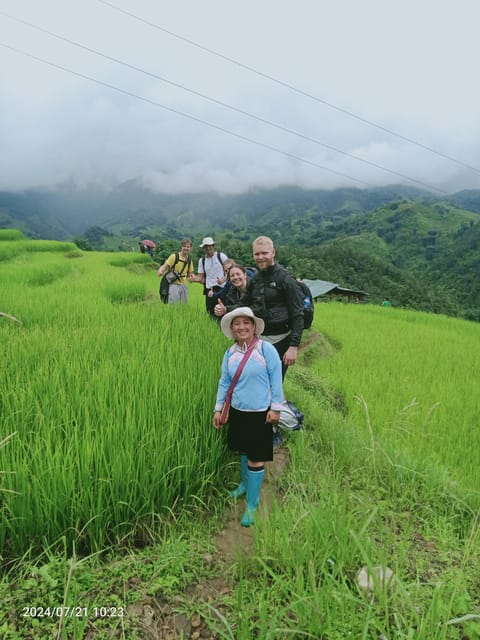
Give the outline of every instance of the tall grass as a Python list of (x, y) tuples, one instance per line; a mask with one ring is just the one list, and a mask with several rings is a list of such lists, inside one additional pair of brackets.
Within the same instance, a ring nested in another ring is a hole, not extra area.
[(480, 433), (477, 427), (480, 410), (480, 396), (477, 391), (478, 365), (480, 358), (480, 325), (456, 319), (416, 312), (363, 305), (328, 304), (318, 307), (317, 326), (338, 345), (338, 351), (329, 359), (316, 359), (312, 366), (315, 372), (328, 380), (341, 393), (352, 417), (390, 450), (406, 450), (419, 457), (435, 461), (439, 467), (447, 470), (451, 478), (463, 488), (478, 490), (478, 469), (480, 465)]
[(23, 239), (23, 236), (17, 237), (13, 234), (9, 236), (4, 237), (0, 243), (0, 263), (10, 261), (26, 253), (51, 252), (71, 252), (76, 250), (76, 244), (69, 242), (62, 242), (50, 240), (29, 240)]
[(14, 229), (0, 229), (0, 242), (5, 241), (15, 241), (24, 239), (24, 234), (20, 230)]
[[(158, 279), (152, 271), (140, 274), (108, 265), (108, 255), (86, 254), (82, 261), (69, 261), (60, 254), (31, 254), (2, 267), (2, 278), (5, 284), (3, 306), (24, 322), (16, 332), (5, 323), (0, 326), (4, 366), (0, 384), (1, 412), (5, 433), (17, 432), (16, 438), (0, 452), (0, 467), (6, 474), (1, 478), (6, 492), (1, 511), (2, 555), (18, 555), (33, 547), (65, 537), (72, 544), (86, 550), (99, 549), (117, 540), (142, 538), (162, 514), (166, 514), (178, 504), (208, 503), (221, 469), (218, 464), (224, 442), (211, 427), (211, 407), (219, 370), (206, 363), (219, 362), (226, 342), (214, 324), (192, 306), (165, 306), (157, 300)], [(61, 273), (63, 278), (44, 282), (32, 281), (32, 273)], [(132, 300), (132, 290), (136, 304), (111, 304)]]
[[(478, 466), (474, 415), (477, 405), (473, 376), (478, 338), (477, 325), (421, 314), (363, 306), (330, 304), (318, 307), (314, 330), (326, 333), (304, 350), (300, 362), (287, 373), (286, 394), (305, 411), (305, 429), (287, 436), (290, 463), (275, 485), (281, 500), (266, 511), (263, 493), (250, 554), (242, 548), (231, 567), (202, 557), (211, 541), (211, 519), (198, 517), (178, 533), (171, 527), (161, 550), (142, 560), (133, 555), (130, 570), (117, 564), (117, 580), (110, 582), (113, 563), (107, 567), (104, 590), (98, 575), (81, 574), (83, 562), (46, 565), (24, 569), (30, 580), (15, 577), (16, 595), (1, 583), (9, 612), (19, 603), (43, 604), (47, 593), (69, 593), (68, 605), (107, 602), (136, 603), (142, 567), (153, 571), (139, 589), (162, 602), (174, 597), (175, 609), (200, 612), (220, 638), (282, 638), (451, 640), (478, 637), (479, 532), (478, 501), (472, 490), (473, 473), (462, 468), (461, 456)], [(164, 518), (178, 514), (177, 506), (218, 506), (228, 459), (224, 452), (223, 435), (210, 428), (212, 404), (226, 340), (205, 314), (199, 288), (191, 287), (189, 306), (162, 306), (158, 301), (158, 277), (142, 264), (114, 268), (108, 255), (89, 253), (75, 262), (58, 253), (30, 254), (1, 265), (3, 308), (24, 323), (0, 322), (4, 376), (0, 380), (0, 408), (4, 432), (0, 439), (0, 553), (6, 558), (46, 547), (44, 558), (60, 545), (66, 559), (72, 550), (95, 550), (117, 541), (147, 543)], [(370, 592), (361, 591), (355, 579), (359, 567), (390, 566), (396, 575), (392, 588), (377, 583)], [(188, 588), (201, 574), (213, 593), (208, 602), (191, 603)], [(32, 271), (61, 269), (67, 261), (65, 276), (39, 286), (27, 278)], [(86, 620), (64, 621), (64, 637), (84, 637)], [(145, 292), (142, 300), (112, 300), (121, 289)], [(35, 637), (35, 620), (24, 620), (21, 637)], [(217, 591), (220, 571), (233, 589)], [(12, 630), (10, 621), (0, 613), (0, 632)], [(127, 626), (121, 637), (139, 637)], [(44, 619), (42, 635), (53, 637)], [(61, 568), (68, 577), (63, 591)]]
[(152, 259), (149, 255), (145, 254), (137, 253), (133, 252), (129, 253), (118, 254), (110, 258), (108, 261), (112, 266), (125, 267), (134, 264), (139, 264), (152, 265)]
[[(253, 637), (272, 639), (287, 637), (328, 638), (413, 638), (423, 640), (455, 639), (459, 637), (459, 630), (449, 625), (450, 620), (475, 610), (475, 578), (479, 576), (476, 550), (479, 540), (478, 524), (464, 512), (467, 534), (458, 537), (452, 533), (451, 523), (462, 516), (462, 506), (458, 501), (441, 498), (442, 482), (434, 483), (428, 469), (425, 476), (401, 471), (380, 457), (374, 465), (367, 438), (362, 439), (353, 424), (338, 415), (317, 409), (310, 412), (317, 428), (294, 434), (290, 440), (291, 463), (281, 482), (283, 498), (281, 507), (275, 502), (267, 517), (257, 519), (255, 537), (255, 553), (240, 557), (236, 568), (238, 583), (231, 606), (232, 615), (221, 624), (213, 611), (206, 612), (223, 638), (233, 637), (243, 640)], [(356, 576), (361, 566), (391, 567), (395, 577), (391, 585), (377, 584), (367, 593), (358, 586)], [(469, 583), (459, 566), (468, 567), (473, 582)], [(447, 560), (449, 545), (453, 545), (455, 556)]]
[[(326, 381), (298, 364), (287, 374), (287, 393), (306, 413), (305, 429), (288, 436), (290, 464), (275, 484), (282, 501), (274, 502), (256, 521), (253, 553), (240, 553), (233, 568), (236, 584), (225, 615), (223, 606), (202, 606), (202, 613), (220, 637), (241, 640), (257, 637), (273, 640), (280, 638), (320, 638), (340, 640), (345, 638), (439, 640), (478, 637), (478, 583), (480, 568), (477, 550), (480, 542), (479, 512), (475, 513), (475, 501), (467, 499), (460, 489), (454, 495), (444, 472), (430, 456), (417, 457), (415, 451), (388, 450), (377, 436), (371, 433), (353, 412), (341, 412), (338, 400)], [(368, 591), (357, 584), (357, 574), (361, 567), (389, 567), (395, 575), (390, 584), (382, 584), (378, 579)], [(315, 360), (313, 348), (301, 358), (312, 365)]]

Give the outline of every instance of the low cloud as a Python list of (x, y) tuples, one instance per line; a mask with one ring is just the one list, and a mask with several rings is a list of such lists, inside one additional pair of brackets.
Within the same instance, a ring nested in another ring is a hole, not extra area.
[[(80, 185), (95, 183), (110, 186), (138, 177), (152, 189), (171, 193), (214, 190), (224, 193), (238, 193), (251, 188), (293, 184), (313, 188), (422, 183), (437, 189), (480, 188), (480, 171), (461, 166), (381, 129), (389, 129), (475, 167), (480, 167), (480, 125), (478, 119), (479, 89), (476, 81), (476, 56), (465, 57), (468, 49), (478, 11), (476, 3), (467, 1), (463, 9), (462, 32), (455, 29), (459, 11), (440, 9), (430, 0), (420, 6), (408, 0), (399, 15), (389, 17), (379, 1), (368, 0), (359, 8), (344, 0), (327, 15), (311, 0), (294, 19), (282, 6), (269, 1), (254, 11), (255, 24), (240, 15), (234, 24), (221, 3), (211, 0), (201, 13), (181, 4), (162, 13), (153, 1), (134, 9), (155, 23), (174, 25), (171, 30), (182, 33), (286, 81), (325, 101), (316, 101), (162, 33), (94, 1), (76, 8), (71, 19), (60, 0), (49, 0), (40, 8), (31, 0), (21, 4), (6, 0), (5, 10), (79, 42), (236, 107), (317, 141), (307, 140), (118, 65), (2, 18), (9, 43), (123, 90), (131, 96), (7, 50), (2, 51), (0, 141), (0, 190), (21, 189), (36, 186), (50, 187), (70, 180)], [(392, 31), (393, 18), (410, 26), (410, 31)], [(217, 31), (213, 27), (208, 8), (217, 10)], [(432, 10), (436, 15), (436, 30), (431, 29)], [(379, 123), (380, 127), (369, 126), (364, 120)], [(444, 43), (447, 36), (450, 44), (446, 55)], [(345, 21), (347, 7), (352, 20)], [(276, 31), (270, 29), (275, 15)]]

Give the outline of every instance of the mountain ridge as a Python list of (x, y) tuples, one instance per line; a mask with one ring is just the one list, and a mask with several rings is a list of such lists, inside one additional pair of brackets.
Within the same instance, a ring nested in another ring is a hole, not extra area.
[(397, 305), (480, 320), (480, 190), (463, 191), (441, 198), (416, 188), (393, 185), (376, 189), (347, 188), (330, 191), (304, 189), (286, 186), (271, 190), (259, 189), (237, 195), (211, 194), (156, 194), (134, 179), (109, 192), (98, 189), (80, 190), (70, 185), (54, 192), (39, 192), (32, 190), (18, 194), (0, 191), (0, 227), (15, 227), (33, 238), (82, 240), (82, 247), (109, 251), (136, 250), (141, 237), (150, 237), (158, 243), (157, 260), (163, 260), (177, 245), (182, 235), (194, 238), (194, 258), (199, 251), (196, 239), (212, 234), (224, 251), (246, 265), (251, 262), (250, 241), (259, 234), (273, 237), (281, 261), (297, 276), (342, 282), (345, 286), (369, 292), (373, 302), (388, 294)]

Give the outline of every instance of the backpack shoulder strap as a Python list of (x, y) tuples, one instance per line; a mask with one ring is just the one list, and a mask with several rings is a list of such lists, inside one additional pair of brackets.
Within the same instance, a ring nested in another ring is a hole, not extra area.
[[(164, 275), (165, 275), (169, 272), (174, 271), (175, 267), (179, 260), (179, 254), (177, 253), (175, 253), (175, 258), (172, 266), (168, 265), (168, 271), (166, 271)], [(169, 258), (167, 259), (170, 259), (170, 255)]]
[[(222, 261), (220, 252), (217, 252), (216, 254), (217, 258), (223, 268), (223, 261)], [(203, 272), (205, 276), (205, 256), (202, 256), (202, 260)]]
[(191, 261), (190, 257), (188, 257), (186, 261), (182, 261), (183, 263), (183, 264), (182, 268), (180, 272), (180, 276), (182, 276), (185, 269), (190, 265)]
[(283, 288), (288, 277), (290, 275), (287, 270), (279, 265), (279, 268), (276, 273), (275, 278), (276, 282)]

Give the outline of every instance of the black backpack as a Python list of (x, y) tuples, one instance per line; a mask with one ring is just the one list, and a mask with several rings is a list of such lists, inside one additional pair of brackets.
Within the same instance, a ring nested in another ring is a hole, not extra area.
[(304, 314), (304, 329), (309, 329), (313, 323), (314, 313), (314, 303), (312, 294), (308, 286), (302, 281), (296, 280), (297, 285), (300, 290), (302, 295)]

